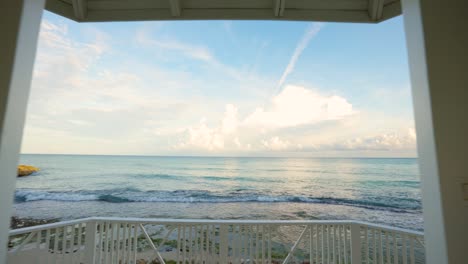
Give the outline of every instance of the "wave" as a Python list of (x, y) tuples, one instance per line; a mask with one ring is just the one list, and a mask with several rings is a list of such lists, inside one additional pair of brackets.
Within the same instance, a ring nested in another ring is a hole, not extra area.
[(365, 208), (375, 210), (383, 210), (399, 212), (412, 212), (421, 210), (421, 201), (417, 199), (407, 198), (391, 198), (373, 197), (366, 199), (358, 199), (327, 197), (318, 197), (294, 195), (276, 195), (261, 193), (252, 193), (232, 192), (228, 194), (216, 193), (205, 190), (186, 190), (164, 191), (142, 191), (132, 188), (125, 188), (121, 189), (101, 190), (87, 190), (63, 192), (26, 189), (20, 189), (15, 192), (15, 202), (20, 203), (43, 200), (76, 202), (85, 201), (96, 201), (114, 203), (155, 202), (180, 203), (239, 203), (248, 202), (271, 203), (303, 203), (326, 204), (341, 205)]
[(269, 178), (267, 179), (260, 177), (246, 177), (238, 176), (234, 177), (224, 176), (183, 176), (179, 175), (161, 174), (138, 174), (134, 175), (128, 175), (127, 177), (131, 178), (154, 179), (156, 179), (182, 181), (186, 182), (189, 181), (203, 180), (210, 181), (231, 181), (254, 182), (265, 182), (266, 179), (269, 182), (281, 182), (281, 179), (273, 179)]

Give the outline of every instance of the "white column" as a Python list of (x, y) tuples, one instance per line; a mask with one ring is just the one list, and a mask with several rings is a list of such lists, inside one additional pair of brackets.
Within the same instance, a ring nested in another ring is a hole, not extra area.
[(468, 200), (464, 199), (463, 184), (468, 184), (468, 2), (461, 0), (403, 0), (402, 3), (408, 49), (418, 143), (418, 152), (421, 175), (425, 228), (427, 264), (457, 264), (468, 263)]
[(6, 263), (6, 252), (10, 220), (17, 173), (17, 167), (29, 92), (40, 24), (44, 4), (44, 0), (15, 0), (13, 1), (0, 1), (0, 121), (0, 263)]

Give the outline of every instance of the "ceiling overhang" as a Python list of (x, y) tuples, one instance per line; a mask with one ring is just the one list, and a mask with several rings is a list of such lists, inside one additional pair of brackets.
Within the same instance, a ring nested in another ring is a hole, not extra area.
[(47, 0), (46, 9), (52, 12), (79, 22), (129, 21), (156, 20), (280, 20), (303, 21), (344, 22), (375, 23), (388, 19), (401, 14), (401, 5), (400, 0)]

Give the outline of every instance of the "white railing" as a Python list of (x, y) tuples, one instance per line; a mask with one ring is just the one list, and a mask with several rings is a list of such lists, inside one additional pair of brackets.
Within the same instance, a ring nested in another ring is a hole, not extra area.
[(246, 220), (242, 221), (232, 220), (184, 220), (117, 218), (104, 218), (96, 217), (12, 230), (10, 233), (8, 263), (86, 263), (101, 264), (114, 263), (119, 264), (132, 263), (276, 263), (355, 264), (359, 263), (374, 264), (406, 264), (425, 263), (423, 237), (423, 233), (396, 228), (353, 221), (286, 221)]

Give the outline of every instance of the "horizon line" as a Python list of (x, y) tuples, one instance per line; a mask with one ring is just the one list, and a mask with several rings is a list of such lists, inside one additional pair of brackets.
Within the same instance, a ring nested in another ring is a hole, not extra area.
[(46, 153), (20, 153), (20, 155), (53, 155), (76, 156), (106, 156), (137, 157), (162, 157), (199, 158), (307, 158), (330, 159), (418, 159), (418, 156), (411, 157), (409, 156), (396, 156), (382, 157), (360, 156), (353, 157), (331, 156), (226, 156), (194, 155), (167, 155), (145, 154), (84, 154)]

